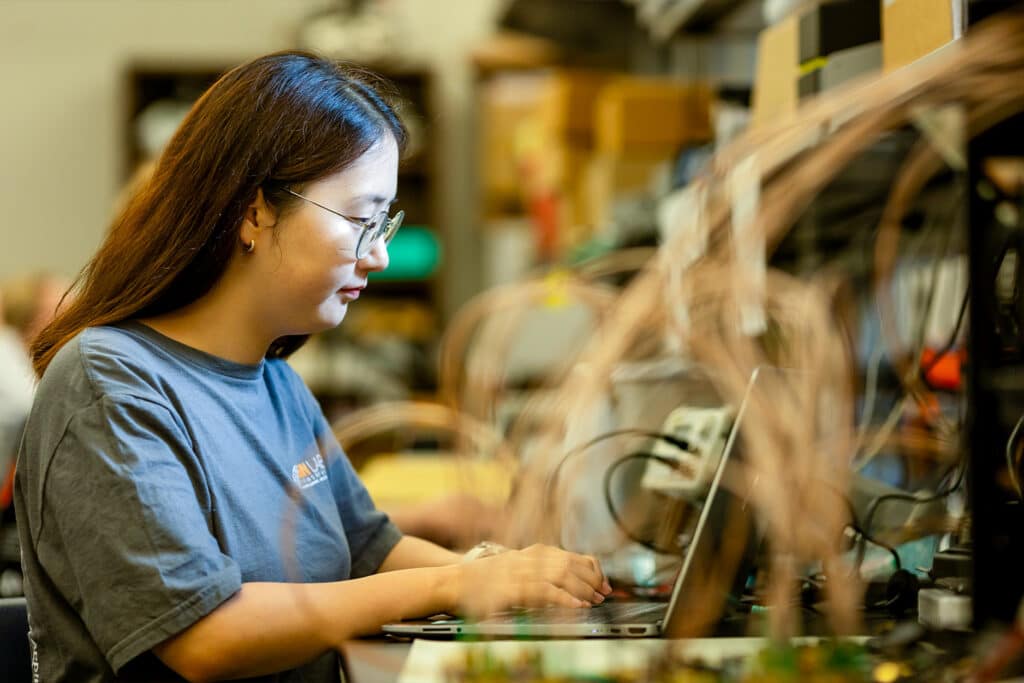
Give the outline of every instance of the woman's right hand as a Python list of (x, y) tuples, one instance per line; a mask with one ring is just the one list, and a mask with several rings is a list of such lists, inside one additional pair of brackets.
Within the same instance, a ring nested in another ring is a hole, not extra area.
[(493, 612), (514, 607), (529, 607), (549, 605), (568, 607), (589, 607), (602, 602), (611, 589), (596, 558), (565, 551), (554, 547), (537, 544), (522, 550), (512, 550), (496, 555), (463, 563), (456, 566), (455, 595), (455, 608), (460, 613), (472, 617), (480, 617)]

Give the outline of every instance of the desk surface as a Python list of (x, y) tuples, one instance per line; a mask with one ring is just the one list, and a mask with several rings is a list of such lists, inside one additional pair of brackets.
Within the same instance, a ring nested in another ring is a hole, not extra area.
[[(397, 683), (401, 675), (404, 683), (443, 683), (443, 664), (465, 655), (466, 648), (484, 647), (503, 657), (527, 648), (539, 650), (550, 665), (561, 670), (549, 672), (565, 674), (567, 669), (577, 673), (599, 675), (613, 669), (642, 665), (656, 651), (663, 651), (667, 642), (660, 638), (631, 639), (544, 640), (540, 641), (493, 641), (482, 643), (426, 640), (413, 644), (379, 639), (351, 641), (343, 647), (347, 683)], [(763, 638), (703, 638), (684, 641), (671, 641), (673, 649), (679, 655), (696, 656), (712, 666), (727, 657), (754, 655), (769, 642)], [(807, 640), (818, 641), (814, 637), (795, 641)]]
[(355, 640), (345, 643), (342, 652), (347, 683), (395, 683), (397, 680), (412, 646), (410, 642), (398, 642), (377, 638), (378, 639)]

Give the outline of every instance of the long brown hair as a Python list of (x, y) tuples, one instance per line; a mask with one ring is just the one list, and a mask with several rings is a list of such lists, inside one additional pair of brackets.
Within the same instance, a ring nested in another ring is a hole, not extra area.
[[(239, 248), (238, 231), (245, 212), (261, 187), (267, 202), (284, 212), (295, 200), (283, 190), (327, 177), (352, 163), (389, 132), (403, 152), (408, 136), (392, 105), (393, 88), (374, 74), (300, 51), (287, 51), (261, 57), (225, 73), (193, 106), (157, 162), (152, 175), (122, 207), (100, 248), (74, 282), (75, 298), (60, 315), (35, 338), (31, 350), (35, 372), (41, 377), (59, 349), (85, 328), (164, 313), (185, 306), (209, 292), (225, 270), (233, 251)], [(275, 340), (267, 357), (285, 357), (304, 343), (306, 335)]]

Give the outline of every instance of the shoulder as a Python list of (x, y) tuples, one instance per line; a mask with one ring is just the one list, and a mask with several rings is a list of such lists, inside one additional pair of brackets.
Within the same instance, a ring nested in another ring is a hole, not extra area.
[(99, 326), (85, 329), (65, 344), (56, 355), (40, 381), (39, 391), (43, 393), (60, 392), (71, 389), (90, 393), (94, 399), (107, 395), (144, 393), (157, 382), (153, 350), (139, 337), (127, 329), (117, 326)]
[(125, 332), (114, 328), (98, 327), (85, 330), (67, 342), (55, 356), (40, 381), (22, 440), (18, 476), (27, 499), (40, 506), (44, 487), (53, 485), (50, 465), (63, 454), (60, 469), (72, 483), (78, 478), (95, 480), (98, 472), (124, 473), (133, 471), (141, 462), (132, 459), (145, 453), (145, 467), (152, 467), (163, 454), (180, 460), (187, 455), (192, 445), (177, 416), (160, 394), (151, 370), (146, 367), (146, 350)]
[(115, 419), (110, 410), (119, 405), (133, 406), (136, 412), (148, 410), (166, 422), (167, 402), (160, 389), (161, 384), (144, 348), (126, 332), (115, 327), (97, 327), (84, 330), (66, 343), (54, 357), (38, 384), (22, 442), (22, 453), (30, 452), (41, 458), (54, 452), (75, 420), (102, 430)]

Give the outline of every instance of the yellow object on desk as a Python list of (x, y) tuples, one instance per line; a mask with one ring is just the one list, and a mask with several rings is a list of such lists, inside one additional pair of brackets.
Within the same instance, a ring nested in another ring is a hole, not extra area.
[(483, 502), (500, 503), (508, 499), (512, 472), (506, 464), (493, 460), (463, 458), (447, 453), (403, 453), (399, 454), (383, 454), (372, 457), (360, 471), (360, 477), (374, 501), (380, 504), (407, 504), (416, 503), (450, 494), (470, 492)]

